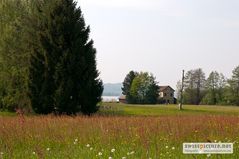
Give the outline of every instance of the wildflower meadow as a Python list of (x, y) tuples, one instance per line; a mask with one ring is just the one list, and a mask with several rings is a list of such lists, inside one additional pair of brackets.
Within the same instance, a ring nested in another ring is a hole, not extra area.
[[(220, 110), (212, 114), (208, 113), (198, 110), (198, 114), (187, 113), (187, 108), (182, 115), (176, 113), (177, 108), (170, 110), (175, 111), (175, 115), (171, 113), (160, 115), (160, 110), (164, 109), (159, 106), (149, 107), (144, 107), (146, 113), (158, 111), (159, 115), (129, 115), (131, 106), (122, 107), (119, 105), (114, 105), (120, 107), (114, 111), (116, 115), (102, 112), (94, 116), (84, 116), (80, 115), (71, 117), (67, 116), (52, 116), (54, 115), (42, 116), (29, 115), (19, 116), (1, 115), (0, 120), (0, 159), (11, 159), (26, 158), (35, 159), (39, 158), (54, 159), (63, 159), (67, 158), (76, 159), (162, 159), (177, 158), (181, 159), (188, 158), (222, 158), (235, 159), (239, 158), (239, 116), (235, 114), (221, 114)], [(182, 153), (182, 144), (185, 142), (230, 142), (234, 143), (234, 153), (227, 155), (203, 154), (205, 155), (186, 155)], [(135, 106), (135, 110), (144, 108)], [(238, 113), (236, 106), (234, 112)], [(116, 111), (122, 112), (117, 115)], [(113, 108), (110, 110), (113, 112)]]

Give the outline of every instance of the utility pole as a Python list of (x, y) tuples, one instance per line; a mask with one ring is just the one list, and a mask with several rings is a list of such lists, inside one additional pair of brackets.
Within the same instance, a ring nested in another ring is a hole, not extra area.
[(184, 69), (182, 72), (182, 84), (180, 92), (180, 97), (181, 95), (180, 99), (179, 110), (182, 110), (183, 108), (183, 96), (184, 82), (184, 77), (185, 79), (184, 74)]

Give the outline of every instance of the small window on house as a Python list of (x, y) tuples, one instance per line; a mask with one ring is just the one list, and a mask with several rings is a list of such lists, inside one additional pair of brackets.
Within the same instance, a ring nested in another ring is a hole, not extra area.
[(164, 96), (167, 96), (166, 92), (165, 94), (164, 92)]
[(171, 93), (171, 97), (173, 97), (173, 93)]

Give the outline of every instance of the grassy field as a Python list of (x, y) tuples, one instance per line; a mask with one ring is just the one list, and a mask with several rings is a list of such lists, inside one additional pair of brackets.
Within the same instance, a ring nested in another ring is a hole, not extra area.
[[(71, 117), (64, 116), (60, 117), (50, 116), (17, 116), (13, 114), (4, 113), (0, 113), (0, 158), (18, 159), (21, 158), (39, 159), (44, 158), (63, 159), (67, 158), (72, 159), (110, 159), (109, 157), (120, 159), (166, 159), (175, 158), (180, 159), (209, 158), (222, 159), (220, 158), (239, 159), (239, 107), (207, 106), (185, 106), (183, 111), (179, 112), (176, 105), (157, 105), (153, 106), (147, 105), (129, 105), (110, 103), (103, 103), (100, 111), (97, 115), (90, 117), (83, 116)], [(186, 155), (182, 154), (182, 142), (234, 142), (234, 154), (230, 155)]]
[(103, 107), (102, 112), (107, 112), (106, 114), (130, 115), (137, 116), (158, 116), (179, 115), (234, 115), (239, 116), (239, 107), (231, 106), (208, 106), (202, 105), (198, 106), (192, 105), (184, 105), (183, 108), (185, 108), (181, 111), (178, 110), (178, 106), (176, 105), (135, 105), (116, 103), (103, 103), (102, 105)]

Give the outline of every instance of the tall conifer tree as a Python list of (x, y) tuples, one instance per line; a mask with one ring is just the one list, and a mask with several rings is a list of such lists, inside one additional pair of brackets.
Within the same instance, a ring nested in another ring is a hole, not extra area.
[(36, 15), (33, 19), (33, 31), (36, 36), (33, 36), (31, 48), (32, 52), (31, 56), (29, 74), (30, 78), (29, 85), (30, 95), (33, 109), (39, 113), (49, 113), (57, 110), (59, 113), (74, 114), (81, 111), (85, 114), (89, 115), (97, 111), (97, 103), (101, 101), (101, 95), (103, 90), (102, 81), (98, 78), (99, 74), (96, 67), (96, 51), (93, 45), (93, 41), (89, 39), (90, 29), (86, 25), (80, 8), (76, 8), (76, 3), (72, 0), (54, 0), (50, 1), (44, 0), (37, 4)]

